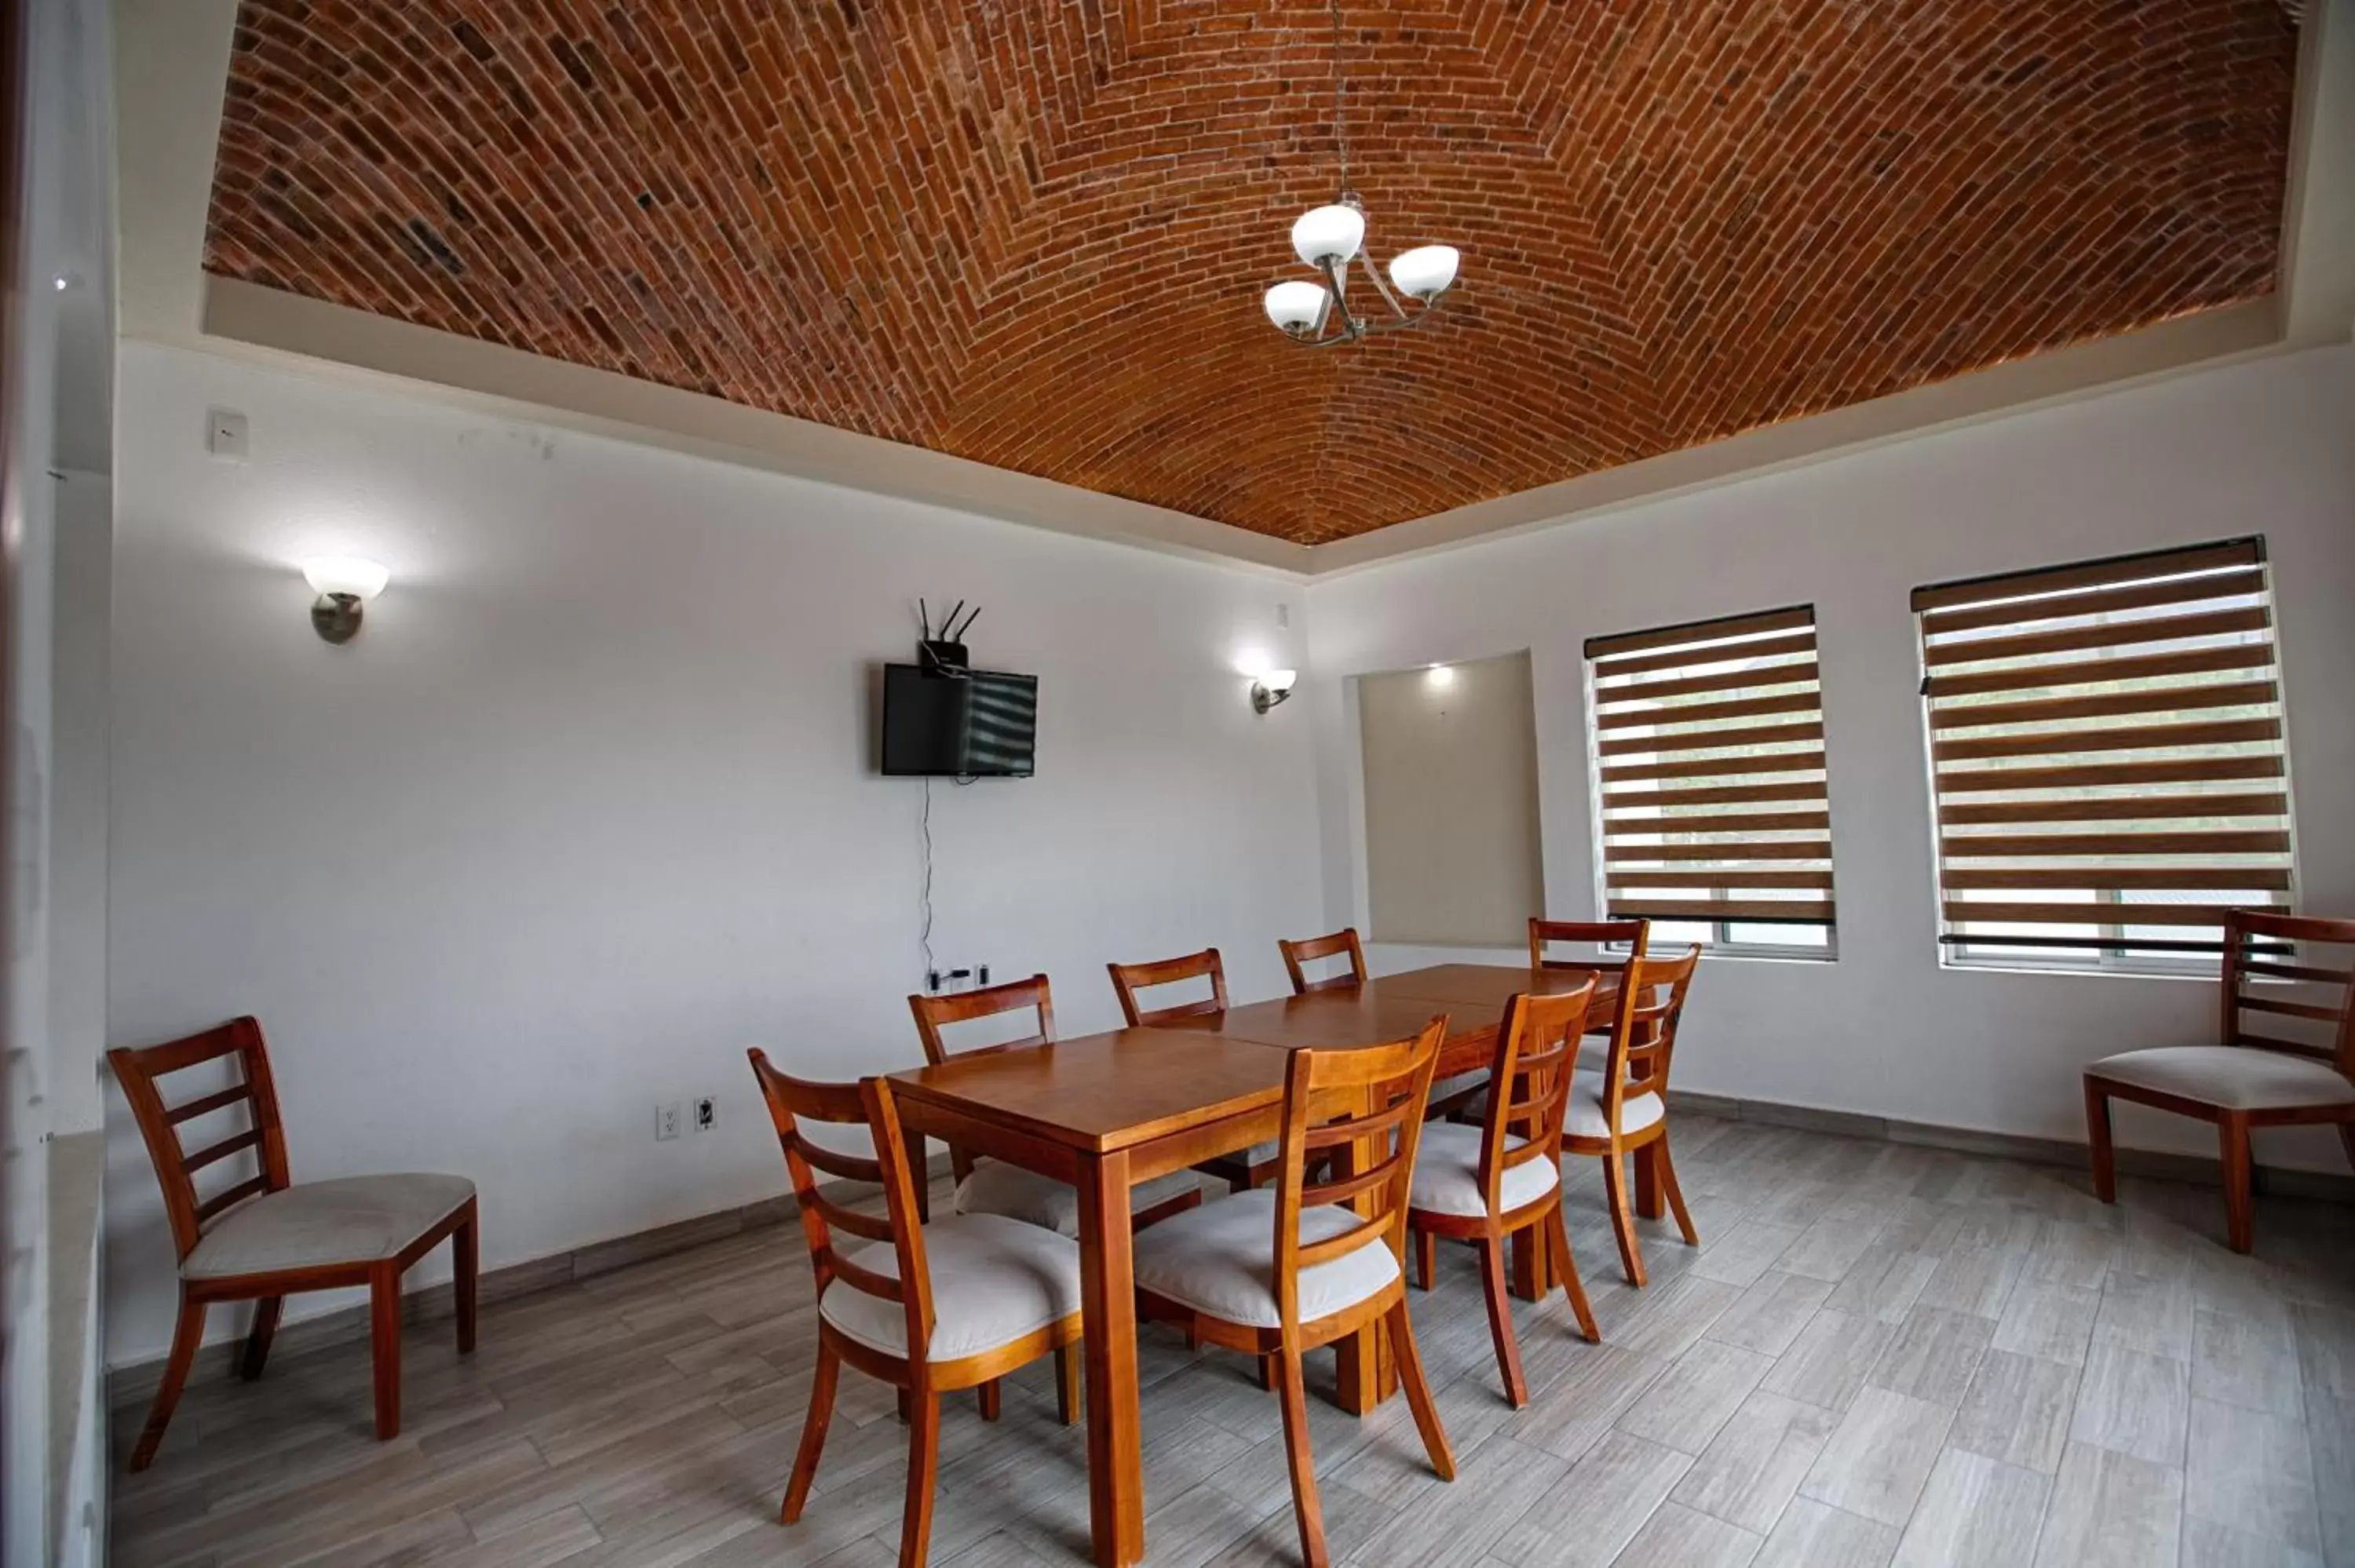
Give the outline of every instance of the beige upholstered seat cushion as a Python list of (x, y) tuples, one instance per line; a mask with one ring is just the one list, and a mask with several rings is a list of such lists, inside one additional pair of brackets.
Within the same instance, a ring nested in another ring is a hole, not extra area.
[[(1565, 1119), (1566, 1134), (1585, 1139), (1603, 1139), (1611, 1135), (1604, 1105), (1607, 1079), (1604, 1073), (1579, 1070), (1573, 1074)], [(1665, 1111), (1657, 1093), (1646, 1093), (1622, 1100), (1620, 1132), (1624, 1135), (1642, 1130), (1661, 1120)]]
[[(1411, 1190), (1411, 1207), (1430, 1213), (1470, 1216), (1486, 1213), (1485, 1194), (1477, 1174), (1484, 1129), (1450, 1122), (1433, 1122), (1423, 1128)], [(1502, 1211), (1508, 1213), (1535, 1201), (1560, 1185), (1560, 1171), (1552, 1162), (1540, 1157), (1507, 1168), (1500, 1181)], [(1508, 1137), (1508, 1144), (1517, 1149), (1526, 1140)]]
[[(1228, 1322), (1271, 1329), (1281, 1325), (1273, 1282), (1275, 1191), (1264, 1188), (1205, 1203), (1137, 1234), (1134, 1245), (1134, 1273), (1138, 1287)], [(1363, 1301), (1401, 1277), (1397, 1261), (1380, 1237), (1369, 1234), (1366, 1244), (1342, 1255), (1300, 1271), (1297, 1305), (1302, 1322), (1313, 1321)], [(1334, 1206), (1316, 1206), (1302, 1211), (1297, 1230), (1303, 1243), (1327, 1239), (1360, 1223), (1359, 1215)]]
[(392, 1258), (475, 1195), (474, 1183), (463, 1177), (424, 1172), (334, 1179), (295, 1185), (250, 1200), (215, 1217), (180, 1267), (184, 1278), (212, 1278)]
[[(959, 1214), (998, 1214), (1075, 1238), (1078, 1232), (1078, 1194), (1071, 1185), (1015, 1165), (986, 1157), (975, 1160), (973, 1170), (956, 1188), (954, 1205)], [(1135, 1185), (1130, 1192), (1132, 1212), (1142, 1212), (1200, 1187), (1192, 1171), (1178, 1171)]]
[(2152, 1048), (2116, 1054), (2092, 1064), (2086, 1073), (2232, 1110), (2255, 1110), (2336, 1105), (2355, 1101), (2355, 1085), (2328, 1064), (2283, 1053), (2255, 1048), (2209, 1045)]
[[(992, 1213), (945, 1217), (922, 1228), (935, 1319), (927, 1359), (933, 1362), (961, 1360), (1015, 1341), (1074, 1314), (1081, 1307), (1079, 1254), (1075, 1242), (1043, 1228)], [(837, 1281), (820, 1298), (820, 1315), (841, 1333), (871, 1349), (903, 1359), (908, 1355), (905, 1308)], [(843, 1255), (852, 1265), (897, 1279), (898, 1253), (891, 1243), (873, 1242)]]

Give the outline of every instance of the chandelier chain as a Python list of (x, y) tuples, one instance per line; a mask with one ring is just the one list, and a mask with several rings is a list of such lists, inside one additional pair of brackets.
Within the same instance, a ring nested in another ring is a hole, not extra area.
[(1349, 189), (1348, 151), (1344, 113), (1345, 79), (1343, 69), (1342, 26), (1338, 0), (1328, 0), (1332, 38), (1332, 67), (1334, 95), (1334, 122), (1338, 158), (1340, 189), (1345, 195)]

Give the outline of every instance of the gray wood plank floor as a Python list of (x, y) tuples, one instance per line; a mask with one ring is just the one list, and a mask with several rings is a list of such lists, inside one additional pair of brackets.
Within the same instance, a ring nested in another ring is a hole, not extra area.
[[(1689, 1115), (1678, 1124), (1678, 1165), (1705, 1243), (1687, 1249), (1666, 1226), (1646, 1226), (1652, 1285), (1636, 1292), (1619, 1280), (1593, 1160), (1570, 1163), (1572, 1237), (1605, 1342), (1575, 1340), (1561, 1298), (1515, 1309), (1533, 1401), (1517, 1413), (1502, 1402), (1470, 1254), (1443, 1247), (1438, 1287), (1410, 1305), (1461, 1473), (1451, 1486), (1429, 1474), (1401, 1400), (1362, 1421), (1311, 1402), (1328, 1538), (1337, 1562), (1550, 1568), (1562, 1565), (2355, 1564), (2355, 1212), (2263, 1199), (2257, 1258), (2228, 1254), (2213, 1191), (2130, 1180), (2117, 1207), (2095, 1203), (2081, 1173)], [(144, 1411), (115, 1413), (114, 1559), (123, 1565), (396, 1564), (671, 1568), (892, 1563), (904, 1477), (904, 1439), (887, 1391), (848, 1371), (808, 1512), (792, 1528), (774, 1518), (812, 1378), (814, 1303), (797, 1228), (759, 1230), (484, 1310), (479, 1353), (462, 1362), (443, 1325), (408, 1335), (404, 1435), (374, 1443), (363, 1344), (285, 1356), (250, 1386), (208, 1352), (154, 1468), (134, 1478), (119, 1469)], [(1277, 1409), (1240, 1360), (1148, 1328), (1142, 1358), (1150, 1561), (1158, 1565), (1296, 1562)], [(945, 1568), (1083, 1562), (1087, 1538), (1083, 1435), (1057, 1425), (1043, 1365), (1018, 1379), (994, 1427), (960, 1399), (946, 1414), (932, 1561)]]

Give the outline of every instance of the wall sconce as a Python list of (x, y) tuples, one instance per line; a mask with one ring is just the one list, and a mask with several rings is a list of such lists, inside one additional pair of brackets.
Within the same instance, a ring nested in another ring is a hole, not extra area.
[(1255, 712), (1263, 715), (1289, 698), (1296, 681), (1296, 672), (1288, 668), (1263, 671), (1254, 681), (1251, 690), (1251, 700)]
[(311, 610), (312, 625), (323, 640), (338, 646), (350, 641), (361, 628), (364, 604), (380, 594), (389, 582), (389, 569), (378, 563), (359, 557), (314, 557), (301, 563), (304, 577), (316, 596)]

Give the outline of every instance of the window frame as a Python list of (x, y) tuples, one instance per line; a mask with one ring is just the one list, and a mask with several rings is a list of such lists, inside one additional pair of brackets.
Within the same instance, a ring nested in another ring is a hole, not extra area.
[[(2230, 568), (2226, 562), (2200, 560), (2239, 549), (2250, 552), (2245, 566), (2258, 577), (2254, 590), (2242, 595), (2222, 590), (2206, 599), (2183, 599), (2145, 606), (2163, 615), (2179, 607), (2251, 596), (2264, 612), (2263, 624), (2208, 647), (2265, 646), (2267, 662), (2239, 667), (2242, 680), (2271, 683), (2275, 694), (2267, 701), (2245, 705), (2270, 707), (2277, 733), (2256, 743), (2270, 749), (2235, 755), (2265, 756), (2278, 763), (2277, 772), (2238, 780), (2206, 779), (2219, 796), (2268, 792), (2276, 779), (2281, 803), (2278, 823), (2286, 847), (2277, 852), (2283, 863), (2247, 869), (2285, 877), (2276, 903), (2241, 906), (2280, 912), (2294, 908), (2299, 885), (2295, 787), (2288, 738), (2287, 681), (2281, 652), (2279, 608), (2263, 535), (2083, 559), (1934, 584), (1914, 589), (1914, 656), (1925, 799), (1931, 828), (1929, 853), (1940, 969), (1966, 970), (2215, 980), (2222, 968), (2222, 944), (2207, 942), (2204, 934), (2222, 927), (2184, 926), (2182, 935), (2132, 938), (2130, 931), (2155, 929), (2097, 918), (2102, 910), (2129, 902), (2124, 886), (2085, 888), (2094, 937), (2057, 938), (2050, 944), (2013, 941), (1975, 941), (1947, 916), (1950, 905), (1969, 903), (1947, 886), (1947, 825), (1942, 816), (1938, 734), (1929, 628), (1923, 619), (1944, 607), (1923, 607), (1921, 597), (2016, 581), (2027, 584), (2017, 597), (2024, 607), (2045, 596), (2149, 587)], [(2152, 640), (2129, 638), (2073, 650), (2071, 656), (2086, 662), (2136, 656), (2137, 645)], [(2019, 634), (2019, 627), (2057, 620), (2067, 630), (2077, 618), (2025, 614), (1984, 627), (1990, 637)], [(2222, 706), (2196, 705), (2179, 708), (2150, 708), (2134, 721), (2147, 726), (2211, 714)], [(2136, 792), (2101, 799), (2174, 800), (2184, 781), (2158, 779)], [(2141, 818), (2120, 815), (2098, 820), (2122, 830), (2167, 820), (2167, 812)], [(2170, 561), (2182, 562), (2179, 571), (2133, 574), (2135, 564)], [(2064, 815), (2019, 822), (2023, 835), (2072, 820)], [(2235, 867), (2186, 863), (2179, 869), (2221, 873)], [(2087, 612), (2083, 623), (2097, 626), (2115, 611)], [(2007, 597), (1997, 593), (1981, 603), (1988, 610), (2000, 608)], [(2083, 756), (2059, 748), (2025, 758)], [(2269, 813), (2224, 811), (2223, 819), (2262, 817)], [(2176, 690), (2172, 684), (2150, 684), (2140, 691)], [(2170, 676), (2145, 676), (2137, 681), (2169, 682)], [(2062, 685), (2092, 687), (2096, 682), (2082, 680)], [(2129, 614), (2115, 623), (2130, 626), (2137, 618)], [(2045, 586), (2032, 586), (2039, 577), (2056, 579)], [(2183, 682), (2182, 689), (2196, 690), (2200, 683)], [(2194, 787), (2190, 799), (2211, 791)]]
[[(1613, 800), (1604, 794), (1602, 704), (1621, 699), (1618, 688), (1603, 688), (1596, 657), (1582, 651), (1582, 690), (1594, 907), (1607, 918), (1644, 917), (1651, 920), (1653, 947), (1697, 945), (1702, 957), (1835, 964), (1839, 959), (1835, 844), (1824, 865), (1832, 884), (1824, 889), (1824, 901), (1833, 905), (1830, 919), (1791, 923), (1822, 933), (1820, 945), (1736, 936), (1735, 927), (1773, 928), (1775, 922), (1721, 916), (1703, 919), (1613, 914), (1610, 895), (1607, 804), (1627, 805), (1625, 797)], [(1629, 631), (1625, 637), (1658, 637), (1689, 630), (1704, 638), (1711, 627), (1805, 613), (1808, 630), (1817, 639), (1814, 722), (1824, 726), (1819, 623), (1812, 601)], [(1824, 755), (1822, 787), (1826, 824), (1820, 835), (1828, 845), (1834, 837), (1829, 823), (1829, 745), (1828, 733), (1818, 744)], [(1692, 926), (1708, 927), (1707, 938), (1670, 934)], [(1712, 897), (1732, 893), (1731, 888), (1707, 888)], [(1584, 645), (1615, 639), (1591, 637)], [(1792, 684), (1762, 679), (1759, 685)]]

